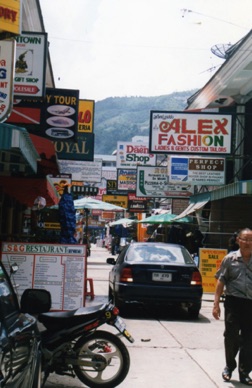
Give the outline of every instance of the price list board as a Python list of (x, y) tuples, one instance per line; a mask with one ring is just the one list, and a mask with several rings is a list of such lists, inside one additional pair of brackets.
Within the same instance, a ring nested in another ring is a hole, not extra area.
[(9, 274), (10, 272), (10, 266), (14, 264), (18, 264), (18, 271), (12, 275), (12, 282), (17, 288), (19, 298), (25, 289), (30, 288), (35, 288), (46, 289), (51, 293), (52, 299), (52, 310), (59, 311), (72, 310), (84, 306), (85, 299), (86, 257), (86, 245), (47, 244), (2, 242), (1, 258)]

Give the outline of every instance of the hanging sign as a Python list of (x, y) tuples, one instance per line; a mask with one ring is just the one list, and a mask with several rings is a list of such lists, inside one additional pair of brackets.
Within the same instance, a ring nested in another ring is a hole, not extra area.
[(15, 46), (15, 40), (9, 40), (1, 41), (0, 39), (0, 122), (4, 122), (8, 117), (11, 111), (13, 102), (13, 88), (14, 68)]

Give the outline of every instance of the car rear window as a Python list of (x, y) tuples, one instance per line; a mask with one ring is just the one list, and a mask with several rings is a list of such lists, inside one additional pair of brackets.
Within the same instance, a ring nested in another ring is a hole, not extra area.
[(172, 263), (195, 264), (191, 256), (187, 250), (182, 247), (166, 245), (159, 246), (154, 244), (150, 244), (148, 245), (136, 245), (129, 248), (126, 255), (126, 262), (141, 262), (146, 263), (150, 262), (161, 263)]

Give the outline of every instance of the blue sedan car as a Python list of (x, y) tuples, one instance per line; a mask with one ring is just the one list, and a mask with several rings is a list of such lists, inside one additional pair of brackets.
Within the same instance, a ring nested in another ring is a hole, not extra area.
[(185, 247), (180, 245), (155, 242), (133, 242), (126, 246), (118, 256), (116, 261), (114, 258), (108, 258), (107, 263), (114, 265), (109, 274), (109, 298), (119, 308), (125, 307), (128, 303), (133, 303), (149, 305), (160, 304), (168, 306), (179, 306), (186, 307), (191, 318), (197, 318), (201, 308), (203, 290), (201, 274), (192, 257)]

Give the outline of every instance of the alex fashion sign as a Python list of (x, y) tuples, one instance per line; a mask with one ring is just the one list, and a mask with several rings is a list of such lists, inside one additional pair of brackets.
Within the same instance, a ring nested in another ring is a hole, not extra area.
[(117, 153), (116, 168), (136, 168), (137, 165), (155, 165), (156, 160), (156, 156), (149, 153), (149, 148), (147, 144), (143, 143), (135, 143), (121, 142), (117, 142)]
[(205, 113), (193, 113), (157, 111), (151, 111), (150, 116), (150, 152), (157, 153), (184, 153), (231, 154), (232, 119), (232, 115)]
[(225, 158), (197, 157), (190, 157), (182, 155), (168, 155), (168, 177), (169, 183), (180, 183), (184, 182), (196, 185), (210, 185), (212, 186), (225, 184)]

